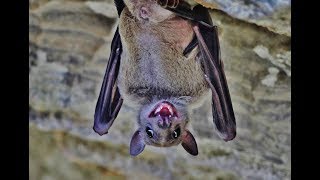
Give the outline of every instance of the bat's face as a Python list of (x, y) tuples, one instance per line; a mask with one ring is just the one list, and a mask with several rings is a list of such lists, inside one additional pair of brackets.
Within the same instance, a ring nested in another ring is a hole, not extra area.
[(163, 8), (158, 4), (157, 4), (156, 0), (124, 0), (124, 1), (132, 15), (134, 16), (138, 19), (142, 21), (148, 21), (156, 23), (161, 22), (175, 15), (170, 11)]
[(149, 145), (161, 147), (167, 147), (177, 145), (181, 143), (186, 150), (188, 152), (193, 155), (198, 155), (197, 145), (195, 140), (193, 136), (186, 128), (188, 122), (188, 118), (186, 109), (185, 105), (180, 104), (163, 100), (155, 102), (145, 105), (141, 109), (138, 122), (139, 124), (139, 129), (135, 133), (132, 138), (130, 146), (130, 154), (136, 156), (142, 152), (146, 144)]

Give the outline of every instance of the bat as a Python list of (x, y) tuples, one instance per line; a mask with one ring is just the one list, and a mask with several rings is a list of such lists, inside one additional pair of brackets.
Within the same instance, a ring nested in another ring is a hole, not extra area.
[(236, 122), (231, 99), (225, 75), (223, 63), (221, 59), (219, 42), (216, 25), (214, 26), (208, 10), (200, 4), (192, 7), (187, 2), (176, 0), (114, 0), (119, 16), (119, 24), (114, 35), (111, 45), (111, 52), (95, 110), (93, 130), (100, 135), (107, 134), (118, 114), (124, 101), (139, 111), (137, 118), (138, 128), (131, 137), (129, 153), (133, 156), (137, 156), (143, 151), (146, 145), (161, 147), (169, 147), (181, 144), (188, 153), (195, 156), (199, 154), (195, 138), (187, 128), (189, 121), (188, 109), (200, 103), (211, 91), (213, 121), (219, 135), (224, 141), (229, 141), (234, 139), (236, 135)]

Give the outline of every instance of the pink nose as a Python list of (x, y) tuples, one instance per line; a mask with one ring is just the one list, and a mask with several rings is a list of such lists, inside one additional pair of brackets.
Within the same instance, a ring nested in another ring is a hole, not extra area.
[(163, 129), (165, 129), (170, 127), (172, 123), (171, 122), (171, 118), (170, 120), (169, 116), (162, 116), (158, 117), (160, 118), (158, 121), (158, 126)]

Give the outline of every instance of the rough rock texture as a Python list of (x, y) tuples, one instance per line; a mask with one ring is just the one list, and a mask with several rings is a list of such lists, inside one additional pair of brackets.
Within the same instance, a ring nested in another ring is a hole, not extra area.
[[(219, 27), (220, 32), (221, 52), (237, 121), (238, 133), (235, 140), (225, 143), (214, 133), (209, 100), (201, 108), (192, 110), (190, 128), (198, 142), (199, 154), (196, 158), (187, 154), (181, 146), (166, 148), (147, 147), (142, 154), (135, 158), (129, 157), (128, 146), (132, 135), (136, 127), (136, 112), (124, 105), (119, 114), (108, 135), (100, 136), (92, 131), (94, 109), (110, 50), (110, 43), (117, 24), (117, 14), (112, 0), (98, 0), (94, 1), (74, 0), (29, 0), (29, 27), (29, 129), (30, 149), (29, 153), (30, 179), (141, 179), (284, 179), (291, 179), (291, 54), (290, 5), (276, 10), (271, 9), (267, 17), (261, 9), (262, 14), (259, 18), (243, 17), (241, 13), (231, 12), (225, 9), (211, 11), (212, 18)], [(254, 7), (255, 1), (245, 1), (249, 7)]]
[(235, 17), (241, 19), (254, 23), (258, 24), (259, 26), (263, 26), (267, 28), (272, 31), (290, 36), (291, 36), (291, 0), (186, 0), (192, 4), (199, 3), (209, 8), (222, 10)]

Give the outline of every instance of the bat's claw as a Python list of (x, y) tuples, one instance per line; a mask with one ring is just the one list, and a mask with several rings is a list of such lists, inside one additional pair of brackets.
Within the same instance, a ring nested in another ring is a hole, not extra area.
[(180, 1), (181, 0), (157, 0), (157, 3), (161, 6), (165, 8), (168, 8), (166, 7), (171, 8), (176, 8), (178, 5)]

